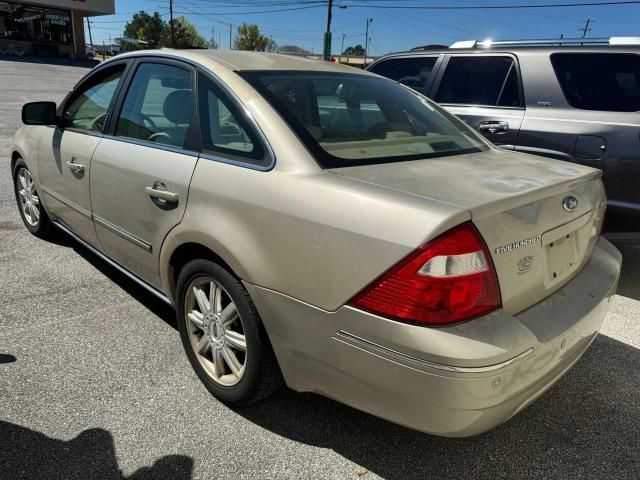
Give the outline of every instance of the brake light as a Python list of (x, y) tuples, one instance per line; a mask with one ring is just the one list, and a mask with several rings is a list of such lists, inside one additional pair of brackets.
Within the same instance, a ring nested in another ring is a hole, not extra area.
[(351, 300), (348, 305), (385, 317), (435, 326), (456, 323), (488, 313), (500, 307), (501, 301), (496, 272), (484, 241), (472, 223), (466, 222), (450, 230), (416, 250), (373, 282)]

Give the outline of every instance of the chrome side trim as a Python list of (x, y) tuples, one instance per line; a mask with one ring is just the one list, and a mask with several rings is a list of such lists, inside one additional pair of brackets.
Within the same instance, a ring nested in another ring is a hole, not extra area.
[(640, 124), (617, 122), (587, 120), (560, 118), (541, 117), (533, 116), (527, 116), (526, 119), (531, 120), (549, 121), (558, 122), (580, 123), (585, 124), (605, 125), (612, 126), (620, 126), (637, 128), (640, 127)]
[(89, 244), (74, 233), (60, 221), (51, 221), (55, 226), (70, 236), (102, 260), (148, 291), (164, 302), (171, 306), (174, 306), (173, 302), (164, 294), (117, 263), (112, 260)]
[(624, 209), (636, 210), (640, 210), (640, 204), (637, 203), (621, 201), (608, 199), (607, 202), (607, 206), (619, 208)]
[(40, 185), (40, 189), (46, 194), (78, 213), (90, 220), (93, 218), (91, 212), (68, 200), (53, 191), (44, 185)]
[(432, 369), (458, 373), (484, 373), (498, 370), (514, 364), (534, 351), (533, 347), (512, 358), (500, 363), (486, 366), (474, 367), (467, 367), (448, 365), (429, 361), (406, 354), (378, 344), (345, 331), (339, 330), (334, 338), (349, 344), (363, 349), (375, 354), (383, 353), (395, 359), (404, 364), (412, 364)]
[(233, 159), (206, 153), (202, 153), (199, 157), (200, 158), (236, 166), (253, 170), (262, 171), (264, 172), (272, 170), (274, 165), (273, 162), (267, 165), (261, 166), (263, 165), (252, 164), (246, 161), (238, 160)]
[(130, 242), (143, 249), (148, 252), (152, 252), (152, 245), (144, 240), (126, 231), (104, 219), (94, 214), (93, 217), (95, 223), (109, 230), (113, 233)]
[(194, 157), (198, 157), (199, 153), (194, 151), (157, 143), (147, 141), (143, 140), (135, 139), (128, 137), (105, 134), (103, 136), (104, 140), (105, 139), (151, 148), (189, 156)]

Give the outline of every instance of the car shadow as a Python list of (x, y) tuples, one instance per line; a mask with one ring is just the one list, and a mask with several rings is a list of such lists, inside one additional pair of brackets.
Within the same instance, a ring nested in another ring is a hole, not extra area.
[(615, 245), (620, 251), (623, 257), (622, 264), (622, 269), (617, 291), (618, 295), (637, 300), (640, 300), (640, 245), (636, 244), (629, 244), (616, 242)]
[[(315, 447), (329, 449), (360, 466), (384, 478), (421, 479), (465, 478), (482, 479), (511, 478), (609, 478), (637, 480), (640, 476), (640, 408), (640, 350), (601, 334), (577, 365), (546, 394), (506, 423), (482, 435), (464, 439), (446, 439), (411, 430), (367, 414), (313, 393), (299, 393), (286, 389), (253, 406), (233, 409), (239, 415), (281, 437)], [(175, 317), (171, 308), (72, 239), (60, 240), (61, 244), (67, 244), (120, 287), (175, 329)], [(638, 265), (640, 258), (635, 246), (620, 245), (625, 259), (619, 290), (620, 295), (638, 298)]]
[(17, 361), (17, 358), (13, 355), (0, 353), (0, 364), (4, 364), (13, 363)]
[(192, 479), (193, 461), (191, 457), (179, 455), (168, 455), (157, 460), (152, 466), (142, 468), (129, 476), (124, 475), (118, 466), (113, 439), (108, 431), (96, 428), (83, 431), (77, 437), (67, 441), (51, 438), (39, 432), (8, 422), (0, 421), (0, 477), (8, 479), (43, 479), (58, 480), (81, 479), (125, 480), (147, 480), (164, 479), (187, 480)]
[(72, 249), (103, 274), (116, 285), (132, 297), (141, 303), (149, 310), (173, 328), (177, 330), (175, 312), (172, 307), (129, 278), (83, 245), (68, 235), (56, 229), (51, 236), (47, 240), (58, 245), (67, 247)]
[(285, 390), (254, 406), (235, 410), (244, 417), (279, 436), (316, 447), (330, 449), (360, 466), (385, 478), (420, 479), (469, 478), (473, 479), (520, 478), (620, 478), (640, 479), (640, 434), (640, 390), (640, 351), (608, 337), (599, 336), (581, 361), (556, 385), (527, 409), (504, 424), (491, 431), (475, 437), (460, 439), (441, 438), (411, 430), (361, 412), (321, 396), (309, 393), (301, 394)]

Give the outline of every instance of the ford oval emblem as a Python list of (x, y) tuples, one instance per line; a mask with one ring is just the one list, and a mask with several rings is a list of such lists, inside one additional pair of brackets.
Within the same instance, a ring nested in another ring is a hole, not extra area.
[(576, 197), (572, 196), (568, 196), (563, 199), (563, 200), (562, 204), (564, 209), (569, 212), (573, 211), (577, 208), (578, 204), (578, 200)]

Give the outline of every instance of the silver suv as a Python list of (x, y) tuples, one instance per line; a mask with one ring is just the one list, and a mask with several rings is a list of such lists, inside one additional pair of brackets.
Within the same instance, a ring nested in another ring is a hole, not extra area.
[(504, 148), (583, 164), (601, 169), (608, 197), (608, 207), (626, 221), (625, 229), (632, 225), (633, 217), (628, 214), (640, 212), (640, 38), (614, 37), (608, 39), (577, 39), (494, 42), (464, 41), (445, 47), (420, 47), (409, 52), (388, 55), (373, 63), (367, 70), (397, 81), (437, 101), (483, 134), (495, 144)]

